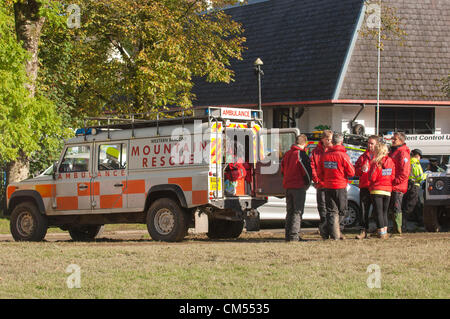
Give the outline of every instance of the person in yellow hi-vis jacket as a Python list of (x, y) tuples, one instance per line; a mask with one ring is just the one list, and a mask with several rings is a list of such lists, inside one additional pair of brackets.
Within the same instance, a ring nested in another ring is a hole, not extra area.
[[(422, 183), (426, 178), (426, 174), (424, 174), (422, 167), (420, 164), (420, 160), (422, 156), (422, 152), (418, 149), (414, 149), (411, 153), (411, 157), (410, 162), (411, 167), (410, 174), (408, 182), (408, 189), (405, 195), (403, 210), (403, 216), (411, 216), (419, 202), (419, 191)], [(421, 221), (421, 216), (418, 216), (419, 222)]]

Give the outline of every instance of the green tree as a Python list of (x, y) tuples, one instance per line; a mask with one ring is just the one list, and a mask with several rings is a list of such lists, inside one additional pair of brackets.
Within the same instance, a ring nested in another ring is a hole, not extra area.
[(443, 79), (443, 83), (442, 90), (444, 93), (446, 97), (450, 98), (450, 75), (447, 76), (447, 77)]
[(59, 82), (66, 88), (59, 89), (74, 106), (74, 112), (93, 115), (108, 111), (119, 113), (146, 112), (172, 105), (189, 107), (195, 97), (192, 93), (193, 77), (204, 77), (209, 81), (217, 81), (228, 82), (232, 81), (233, 71), (229, 68), (231, 59), (241, 59), (244, 39), (241, 35), (244, 30), (218, 7), (237, 2), (232, 0), (222, 1), (213, 1), (216, 10), (208, 10), (208, 1), (164, 0), (77, 0), (72, 2), (79, 5), (81, 9), (81, 27), (72, 29), (67, 35), (54, 31), (43, 39), (57, 43), (54, 38), (59, 37), (64, 39), (71, 58), (65, 69), (67, 73), (63, 76), (74, 81), (63, 81)]
[(398, 13), (396, 8), (385, 1), (377, 0), (365, 0), (365, 7), (366, 9), (364, 22), (359, 32), (362, 37), (372, 39), (376, 47), (378, 47), (378, 22), (377, 17), (381, 17), (381, 38), (380, 47), (382, 51), (384, 48), (384, 43), (387, 41), (394, 41), (402, 45), (407, 35), (405, 28), (404, 23)]

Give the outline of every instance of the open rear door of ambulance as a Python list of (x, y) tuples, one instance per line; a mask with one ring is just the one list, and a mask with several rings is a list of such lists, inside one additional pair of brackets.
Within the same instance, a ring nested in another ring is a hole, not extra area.
[(256, 196), (284, 196), (285, 192), (283, 188), (283, 177), (281, 173), (281, 161), (284, 155), (291, 147), (295, 143), (295, 139), (300, 133), (299, 128), (293, 128), (275, 129), (263, 129), (258, 134), (259, 136), (258, 141), (259, 145), (258, 150), (258, 160), (256, 164), (255, 177), (255, 190)]

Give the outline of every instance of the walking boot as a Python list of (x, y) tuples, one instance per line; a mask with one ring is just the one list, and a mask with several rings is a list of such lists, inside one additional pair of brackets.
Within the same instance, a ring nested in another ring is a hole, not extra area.
[(393, 233), (396, 234), (401, 235), (402, 233), (402, 214), (400, 213), (396, 213), (394, 214)]
[(389, 238), (389, 234), (385, 232), (379, 235), (381, 236), (378, 238), (383, 239), (388, 239)]
[(359, 235), (355, 235), (357, 236), (354, 238), (361, 240), (365, 238), (367, 238), (368, 235), (365, 229), (363, 229), (361, 230)]
[(389, 237), (388, 233), (386, 231), (385, 232), (383, 228), (379, 229), (378, 228), (377, 237), (380, 239), (388, 239)]

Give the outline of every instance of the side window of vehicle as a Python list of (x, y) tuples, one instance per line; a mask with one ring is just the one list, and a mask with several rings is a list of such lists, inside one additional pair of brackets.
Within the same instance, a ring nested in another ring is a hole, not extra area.
[(126, 169), (127, 161), (127, 151), (126, 144), (120, 143), (116, 144), (103, 144), (99, 146), (98, 157), (98, 170), (107, 170)]
[(278, 145), (272, 145), (272, 141), (273, 142), (277, 140), (271, 136), (271, 133), (265, 133), (260, 135), (261, 137), (264, 148), (263, 154), (260, 154), (260, 160), (263, 160), (269, 157), (273, 156), (274, 153), (278, 155), (279, 160), (281, 160), (286, 152), (290, 149), (291, 145), (295, 143), (295, 134), (291, 133), (280, 133), (278, 137)]
[(60, 166), (59, 167), (59, 172), (68, 172), (66, 173), (75, 172), (84, 172), (89, 170), (90, 152), (90, 146), (86, 145), (78, 145), (76, 146), (71, 146), (67, 148), (64, 157)]

